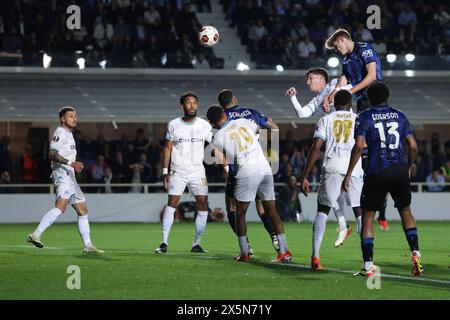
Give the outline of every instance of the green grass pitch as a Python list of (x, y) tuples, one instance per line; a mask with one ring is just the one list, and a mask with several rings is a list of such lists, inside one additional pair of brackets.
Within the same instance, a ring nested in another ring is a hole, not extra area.
[[(330, 221), (323, 241), (321, 259), (326, 270), (312, 273), (307, 267), (310, 261), (311, 247), (311, 223), (285, 224), (289, 247), (294, 257), (293, 263), (285, 266), (269, 263), (276, 256), (270, 241), (261, 223), (249, 223), (249, 239), (255, 251), (255, 259), (250, 263), (237, 263), (232, 259), (238, 252), (237, 240), (227, 223), (209, 223), (201, 245), (210, 252), (206, 254), (189, 253), (194, 230), (194, 223), (175, 223), (171, 233), (168, 255), (155, 255), (152, 250), (160, 244), (161, 224), (91, 224), (92, 238), (97, 247), (106, 251), (104, 255), (83, 255), (81, 241), (75, 224), (56, 224), (48, 230), (42, 239), (48, 248), (40, 249), (34, 248), (25, 242), (25, 238), (37, 225), (0, 225), (0, 299), (218, 299), (450, 299), (450, 222), (418, 222), (419, 238), (425, 271), (419, 281), (410, 277), (410, 255), (400, 223), (391, 223), (391, 231), (384, 233), (377, 230), (375, 240), (375, 261), (386, 276), (381, 276), (381, 289), (368, 290), (365, 278), (352, 276), (351, 272), (359, 269), (361, 260), (360, 245), (357, 235), (353, 233), (340, 248), (333, 248), (336, 224)], [(78, 265), (81, 271), (81, 290), (69, 290), (66, 286), (68, 265)]]

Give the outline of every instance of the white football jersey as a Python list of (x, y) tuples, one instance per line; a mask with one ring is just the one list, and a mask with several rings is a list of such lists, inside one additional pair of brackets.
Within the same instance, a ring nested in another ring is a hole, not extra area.
[[(323, 165), (323, 170), (327, 173), (346, 175), (351, 155), (351, 151), (355, 143), (354, 134), (355, 121), (357, 116), (353, 111), (340, 110), (331, 113), (320, 119), (318, 123), (314, 134), (314, 138), (319, 138), (325, 141), (326, 144)], [(364, 173), (361, 164), (361, 158), (358, 162), (351, 176), (362, 178)]]
[(184, 122), (181, 116), (169, 122), (165, 139), (173, 142), (173, 145), (171, 155), (171, 171), (181, 173), (191, 173), (200, 170), (204, 170), (203, 164), (204, 156), (204, 146), (205, 142), (211, 142), (212, 135), (211, 131), (212, 127), (207, 121), (201, 118), (197, 117), (191, 122)]
[[(77, 154), (75, 141), (73, 135), (71, 131), (59, 126), (55, 131), (51, 139), (50, 145), (49, 149), (55, 151), (62, 157), (72, 162), (77, 160), (75, 159)], [(73, 173), (74, 173), (74, 168), (70, 166), (52, 161), (51, 166), (52, 170), (56, 170), (62, 168)]]
[(255, 123), (243, 118), (226, 122), (215, 135), (212, 142), (220, 151), (225, 152), (229, 163), (237, 165), (237, 178), (249, 176), (253, 174), (272, 175), (272, 170), (263, 152), (256, 133), (259, 131), (259, 126)]

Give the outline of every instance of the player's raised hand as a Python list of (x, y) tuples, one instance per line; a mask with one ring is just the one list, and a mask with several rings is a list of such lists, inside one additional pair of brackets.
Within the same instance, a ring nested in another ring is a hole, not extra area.
[(292, 87), (288, 89), (285, 93), (286, 96), (290, 96), (291, 97), (297, 94), (297, 90), (293, 87)]
[(303, 179), (302, 180), (301, 185), (301, 189), (302, 193), (306, 196), (308, 196), (308, 194), (310, 191), (309, 185), (309, 181), (305, 178)]
[(163, 176), (163, 180), (164, 190), (167, 191), (168, 191), (168, 186), (170, 178), (168, 174), (164, 174)]
[(346, 175), (342, 183), (341, 189), (346, 192), (348, 192), (350, 181), (351, 177)]
[(79, 173), (84, 169), (84, 165), (83, 163), (78, 161), (75, 161), (71, 163), (71, 167), (73, 167), (77, 173)]
[(334, 99), (335, 92), (332, 93), (324, 99), (323, 104), (322, 102), (322, 107), (324, 112), (327, 113), (330, 111), (330, 105), (333, 103)]

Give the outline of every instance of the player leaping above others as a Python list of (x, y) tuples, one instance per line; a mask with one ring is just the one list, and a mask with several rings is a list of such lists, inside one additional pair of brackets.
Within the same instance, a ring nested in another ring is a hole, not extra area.
[(238, 119), (231, 121), (227, 121), (227, 117), (223, 109), (219, 106), (211, 106), (207, 112), (207, 117), (211, 124), (218, 130), (213, 139), (212, 144), (216, 146), (220, 151), (226, 154), (228, 163), (233, 163), (237, 165), (236, 182), (234, 189), (234, 194), (236, 202), (236, 231), (240, 248), (240, 254), (236, 261), (243, 262), (247, 262), (250, 258), (247, 237), (246, 213), (251, 201), (254, 201), (257, 194), (262, 203), (266, 214), (269, 218), (275, 231), (279, 244), (279, 253), (274, 262), (288, 262), (292, 259), (292, 255), (288, 250), (283, 224), (275, 206), (275, 196), (272, 170), (265, 156), (255, 133), (259, 130), (259, 126), (252, 122), (246, 119)]
[[(411, 212), (411, 195), (410, 176), (417, 149), (417, 145), (408, 120), (401, 111), (391, 107), (387, 103), (390, 93), (388, 87), (381, 82), (374, 82), (367, 90), (368, 99), (372, 106), (358, 115), (355, 128), (355, 143), (352, 151), (347, 173), (342, 185), (343, 190), (349, 190), (349, 184), (355, 167), (360, 160), (363, 148), (367, 143), (369, 165), (364, 182), (361, 198), (363, 223), (361, 235), (361, 244), (363, 259), (363, 267), (359, 274), (370, 276), (376, 274), (376, 268), (373, 264), (374, 236), (373, 225), (375, 211), (379, 210), (388, 192), (391, 194), (400, 215), (404, 232), (411, 251), (412, 272), (413, 276), (419, 276), (423, 271), (419, 249), (418, 234), (416, 222)], [(406, 143), (409, 148), (405, 148)]]
[(60, 109), (59, 113), (60, 125), (55, 131), (51, 140), (50, 146), (49, 157), (51, 160), (52, 178), (56, 187), (56, 200), (55, 207), (49, 211), (44, 215), (35, 231), (27, 237), (27, 241), (39, 248), (45, 247), (40, 238), (46, 229), (52, 225), (61, 214), (65, 212), (69, 202), (78, 214), (78, 229), (84, 244), (84, 253), (103, 253), (103, 251), (96, 248), (92, 243), (90, 237), (90, 229), (88, 217), (88, 211), (85, 198), (76, 180), (75, 172), (81, 172), (84, 167), (83, 163), (76, 160), (77, 151), (75, 142), (72, 132), (77, 127), (77, 114), (75, 108), (68, 106)]
[[(324, 111), (323, 104), (324, 99), (332, 92), (336, 89), (338, 83), (338, 79), (334, 79), (328, 82), (329, 79), (327, 70), (322, 68), (313, 68), (306, 71), (307, 84), (310, 90), (311, 91), (317, 94), (309, 103), (302, 107), (297, 98), (297, 90), (293, 87), (288, 89), (285, 94), (289, 96), (293, 106), (299, 118), (308, 118), (317, 113), (325, 115), (327, 112)], [(339, 231), (337, 240), (335, 242), (335, 247), (338, 247), (342, 245), (347, 237), (352, 233), (352, 227), (348, 225), (345, 216), (345, 200), (343, 197), (339, 197), (335, 207), (333, 207), (338, 224)], [(352, 86), (349, 84), (339, 89), (349, 90)], [(330, 112), (334, 111), (334, 106), (331, 104)]]
[[(316, 128), (314, 135), (314, 140), (309, 153), (301, 181), (301, 187), (302, 191), (306, 196), (309, 191), (309, 184), (307, 178), (316, 162), (322, 146), (325, 144), (325, 152), (322, 169), (320, 184), (318, 192), (318, 207), (313, 226), (313, 253), (311, 259), (311, 266), (312, 270), (318, 270), (322, 269), (320, 261), (320, 248), (322, 240), (326, 227), (326, 223), (330, 209), (336, 206), (338, 200), (341, 196), (341, 188), (342, 182), (347, 171), (351, 150), (354, 144), (353, 134), (356, 115), (351, 109), (351, 94), (345, 90), (341, 90), (336, 94), (334, 104), (336, 111), (320, 119)], [(363, 177), (364, 173), (361, 166), (361, 161), (358, 161), (352, 175), (348, 191), (345, 195), (349, 204), (353, 209), (355, 217), (358, 222), (358, 230), (361, 225), (361, 218), (360, 199), (363, 182)]]
[[(211, 125), (205, 120), (197, 117), (198, 103), (198, 98), (196, 94), (192, 92), (186, 92), (181, 96), (179, 100), (184, 112), (184, 116), (175, 119), (169, 122), (165, 139), (165, 143), (163, 151), (163, 177), (164, 187), (168, 192), (168, 202), (165, 208), (163, 216), (163, 221), (162, 240), (159, 247), (155, 249), (155, 253), (166, 253), (168, 246), (168, 238), (174, 219), (174, 215), (181, 196), (187, 186), (191, 193), (195, 196), (198, 211), (195, 223), (196, 228), (193, 242), (191, 252), (203, 253), (208, 252), (200, 246), (200, 241), (206, 227), (208, 214), (207, 202), (208, 198), (208, 191), (207, 180), (203, 164), (205, 143), (211, 141)], [(170, 176), (169, 173), (169, 163), (170, 165)]]
[[(353, 87), (348, 91), (352, 94), (355, 94), (357, 101), (357, 112), (364, 110), (368, 105), (367, 98), (365, 92), (367, 88), (374, 80), (383, 81), (381, 62), (374, 48), (369, 43), (361, 42), (354, 42), (351, 38), (349, 32), (344, 29), (338, 29), (326, 40), (325, 45), (326, 49), (331, 49), (344, 57), (342, 64), (342, 74), (339, 81), (338, 87), (342, 87), (350, 83)], [(336, 89), (324, 100), (324, 108), (327, 109), (331, 105), (338, 90)]]

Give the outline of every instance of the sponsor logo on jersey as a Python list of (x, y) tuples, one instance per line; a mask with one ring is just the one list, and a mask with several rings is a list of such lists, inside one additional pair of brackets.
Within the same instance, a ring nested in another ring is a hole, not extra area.
[(57, 143), (59, 140), (60, 139), (59, 136), (54, 136), (52, 139), (53, 142)]
[(362, 56), (366, 58), (373, 57), (373, 53), (372, 49), (366, 49), (368, 50), (364, 50), (362, 53)]
[(394, 112), (389, 112), (391, 113), (376, 114), (372, 114), (372, 119), (375, 121), (379, 120), (383, 120), (398, 119), (399, 118), (398, 113)]
[(70, 149), (72, 150), (76, 149), (76, 146), (74, 145), (70, 145)]

